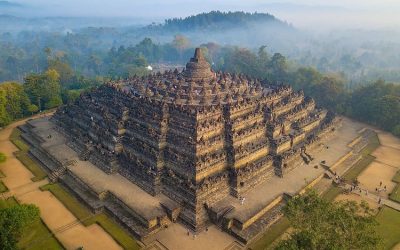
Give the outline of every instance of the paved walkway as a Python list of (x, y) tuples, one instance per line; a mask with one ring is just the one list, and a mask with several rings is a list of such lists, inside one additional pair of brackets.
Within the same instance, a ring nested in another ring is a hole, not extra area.
[[(398, 211), (400, 211), (400, 203), (384, 198), (378, 195), (374, 194), (370, 192), (366, 189), (361, 189), (363, 188), (356, 187), (350, 192), (352, 193), (360, 196), (363, 198), (377, 202), (378, 204), (385, 205), (394, 209)], [(339, 186), (340, 187), (341, 187), (345, 190), (350, 191), (352, 187), (352, 185), (346, 183)]]
[(21, 186), (14, 187), (13, 189), (9, 190), (8, 191), (1, 194), (0, 195), (0, 196), (2, 199), (6, 199), (13, 196), (16, 197), (20, 197), (24, 195), (28, 194), (39, 189), (39, 187), (49, 183), (47, 179), (45, 179), (37, 182), (33, 182), (21, 185)]
[[(9, 191), (1, 196), (3, 198), (14, 196), (19, 202), (23, 203), (34, 204), (39, 207), (42, 219), (49, 229), (54, 233), (56, 238), (61, 242), (66, 249), (76, 249), (81, 246), (87, 249), (99, 250), (104, 249), (122, 249), (101, 227), (96, 224), (88, 227), (83, 226), (61, 202), (48, 191), (43, 192), (39, 190), (39, 186), (49, 183), (47, 179), (37, 182), (32, 182), (31, 178), (33, 177), (32, 173), (14, 156), (13, 152), (17, 151), (17, 148), (9, 141), (9, 137), (13, 129), (19, 125), (23, 124), (25, 120), (14, 123), (0, 131), (0, 151), (6, 154), (7, 158), (5, 163), (0, 164), (0, 170), (6, 175), (2, 180), (9, 190)], [(32, 246), (40, 239), (36, 239), (31, 242)]]

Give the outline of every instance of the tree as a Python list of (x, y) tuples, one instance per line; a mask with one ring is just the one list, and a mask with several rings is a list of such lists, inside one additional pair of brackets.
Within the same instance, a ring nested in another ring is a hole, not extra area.
[(39, 111), (39, 110), (38, 106), (34, 105), (35, 104), (31, 104), (28, 106), (28, 110), (31, 114), (32, 115), (37, 112)]
[(371, 119), (376, 122), (379, 126), (384, 128), (384, 129), (389, 131), (391, 130), (400, 123), (400, 96), (389, 95), (385, 95), (381, 97), (371, 101), (371, 110), (373, 111), (371, 115)]
[(59, 75), (57, 71), (53, 69), (51, 69), (42, 74), (31, 74), (25, 78), (24, 88), (26, 92), (31, 100), (31, 102), (38, 106), (39, 110), (42, 110), (43, 107), (47, 109), (53, 108), (58, 106), (62, 104), (61, 93), (61, 88), (59, 80)]
[(392, 130), (392, 133), (396, 136), (400, 137), (400, 125), (396, 125)]
[(63, 98), (63, 102), (66, 103), (72, 103), (79, 97), (82, 92), (82, 90), (78, 90), (74, 89), (72, 90), (68, 90), (64, 91), (62, 96)]
[(172, 43), (174, 47), (178, 50), (180, 57), (181, 60), (182, 58), (183, 51), (187, 49), (190, 45), (190, 40), (186, 37), (182, 35), (176, 35)]
[(49, 70), (45, 72), (45, 79), (46, 83), (45, 90), (45, 94), (46, 94), (44, 98), (45, 106), (46, 109), (49, 109), (62, 105), (61, 92), (61, 88), (59, 80), (59, 75), (57, 71), (55, 70)]
[(344, 83), (343, 79), (336, 75), (327, 75), (322, 77), (321, 81), (317, 84), (312, 87), (310, 95), (316, 99), (317, 103), (328, 109), (336, 111), (341, 113), (343, 108), (341, 107), (344, 102), (344, 94), (345, 92), (344, 87)]
[(7, 103), (6, 92), (4, 89), (0, 88), (0, 126), (4, 126), (8, 124), (12, 120), (7, 112), (6, 107)]
[(24, 205), (16, 205), (0, 209), (0, 243), (1, 249), (6, 250), (12, 250), (17, 249), (17, 242), (23, 231), (26, 227), (39, 219), (39, 210), (36, 206), (23, 204)]
[(5, 106), (7, 114), (8, 113), (10, 120), (13, 120), (21, 118), (27, 113), (28, 106), (30, 105), (30, 101), (21, 84), (14, 82), (5, 82), (0, 85), (0, 88), (4, 90), (5, 92), (6, 101)]
[(337, 249), (380, 249), (382, 245), (382, 241), (375, 231), (376, 222), (371, 210), (365, 202), (360, 205), (352, 201), (340, 202), (332, 203), (318, 196), (316, 192), (311, 190), (302, 195), (297, 196), (290, 200), (284, 209), (284, 213), (289, 220), (293, 230), (288, 239), (279, 242), (276, 249), (308, 249), (312, 250)]
[(6, 155), (4, 153), (0, 152), (0, 163), (4, 163), (6, 160)]
[(288, 73), (288, 66), (286, 60), (286, 59), (283, 55), (279, 53), (275, 53), (271, 59), (270, 61), (271, 79), (274, 81), (282, 82), (286, 82), (287, 81)]
[[(55, 70), (58, 72), (60, 81), (63, 85), (68, 85), (68, 84), (71, 80), (74, 74), (74, 72), (70, 65), (66, 62), (61, 59), (63, 58), (57, 57), (56, 58), (48, 60), (48, 70), (53, 69), (51, 70)], [(91, 66), (91, 64), (88, 65)]]
[(312, 95), (312, 90), (315, 86), (321, 82), (323, 75), (315, 69), (310, 67), (302, 67), (293, 73), (292, 72), (290, 83), (293, 87), (295, 89), (300, 90), (304, 90), (304, 92), (308, 95)]
[(270, 59), (268, 52), (266, 50), (267, 46), (265, 45), (264, 45), (260, 47), (258, 51), (258, 57), (261, 64), (267, 65), (269, 63)]

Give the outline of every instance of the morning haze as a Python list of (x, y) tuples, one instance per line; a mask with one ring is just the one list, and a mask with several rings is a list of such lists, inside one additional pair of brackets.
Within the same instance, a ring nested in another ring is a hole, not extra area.
[(186, 1), (82, 0), (0, 0), (0, 249), (189, 250), (400, 249), (400, 21), (398, 0), (339, 0), (333, 1), (311, 0)]

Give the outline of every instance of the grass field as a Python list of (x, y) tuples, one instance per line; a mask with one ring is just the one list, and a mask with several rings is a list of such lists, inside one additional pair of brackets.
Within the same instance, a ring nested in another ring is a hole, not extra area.
[(16, 152), (15, 151), (15, 156), (18, 160), (22, 162), (27, 169), (31, 171), (34, 176), (31, 181), (39, 181), (44, 179), (47, 175), (37, 163), (30, 157), (28, 153), (29, 147), (21, 138), (20, 135), (21, 135), (21, 131), (17, 128), (15, 128), (12, 132), (10, 136), (10, 142), (11, 140), (15, 146), (20, 150)]
[(30, 180), (35, 181), (39, 181), (44, 179), (47, 175), (38, 164), (31, 158), (27, 152), (21, 151), (17, 151), (19, 152), (15, 152), (15, 155), (18, 160), (35, 176)]
[(277, 239), (290, 227), (290, 223), (286, 217), (282, 217), (279, 221), (272, 225), (264, 234), (260, 239), (252, 244), (250, 244), (249, 248), (253, 250), (260, 250), (269, 249), (272, 243)]
[[(42, 221), (40, 219), (34, 223), (24, 230), (20, 239), (19, 238), (18, 247), (19, 249), (40, 250), (53, 250), (64, 249), (62, 245), (58, 241)], [(12, 206), (19, 203), (12, 197), (6, 200), (0, 200), (0, 209)]]
[(103, 213), (94, 215), (91, 211), (84, 206), (74, 197), (58, 184), (48, 184), (41, 187), (41, 190), (48, 190), (62, 202), (71, 212), (73, 214), (86, 226), (96, 223), (102, 227), (112, 238), (125, 249), (133, 249), (131, 250), (139, 249), (140, 247), (135, 240), (116, 223), (105, 214)]
[(23, 141), (20, 136), (21, 136), (21, 132), (18, 128), (14, 128), (10, 136), (10, 141), (21, 151), (27, 151), (29, 150), (29, 146), (24, 142)]
[(1, 180), (0, 183), (0, 193), (2, 193), (8, 191), (8, 189)]
[(366, 147), (364, 147), (360, 153), (364, 156), (369, 155), (375, 151), (381, 144), (379, 140), (379, 138), (377, 134), (375, 133), (369, 140), (369, 142)]
[(400, 203), (400, 172), (399, 170), (393, 178), (392, 181), (397, 183), (396, 187), (393, 190), (389, 196), (389, 199)]
[(396, 244), (400, 243), (400, 212), (388, 207), (384, 206), (378, 213), (376, 218), (380, 225), (378, 227), (378, 232), (385, 241), (384, 240), (385, 248), (386, 249), (392, 249)]
[(375, 157), (371, 155), (367, 154), (369, 155), (365, 155), (350, 168), (343, 176), (344, 179), (351, 182), (355, 180), (375, 159)]
[(398, 183), (400, 183), (400, 170), (399, 171), (398, 170), (396, 174), (393, 178), (392, 181)]

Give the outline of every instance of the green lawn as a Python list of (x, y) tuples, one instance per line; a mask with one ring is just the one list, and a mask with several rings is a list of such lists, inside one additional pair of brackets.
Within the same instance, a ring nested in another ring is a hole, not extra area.
[(103, 213), (95, 215), (88, 209), (84, 206), (74, 197), (70, 194), (62, 187), (58, 184), (48, 184), (41, 187), (41, 190), (48, 190), (55, 196), (86, 226), (96, 223), (99, 225), (108, 233), (113, 237), (115, 241), (119, 243), (124, 249), (138, 249), (140, 248), (136, 241), (123, 229), (116, 223), (105, 214)]
[(1, 152), (0, 153), (0, 163), (4, 163), (5, 162), (7, 158), (5, 154)]
[(10, 140), (19, 150), (24, 151), (28, 151), (29, 149), (29, 145), (28, 145), (21, 139), (20, 134), (21, 136), (21, 132), (18, 128), (14, 128), (10, 136)]
[(400, 183), (400, 170), (399, 171), (398, 170), (396, 174), (392, 179), (392, 181), (398, 183)]
[(400, 203), (400, 172), (399, 170), (393, 178), (392, 181), (397, 183), (396, 187), (394, 188), (389, 197), (392, 200)]
[(20, 151), (15, 152), (15, 154), (16, 158), (24, 164), (27, 169), (31, 171), (34, 176), (31, 181), (39, 181), (44, 179), (47, 175), (39, 165), (30, 157), (28, 153), (29, 147), (21, 138), (20, 135), (21, 135), (21, 131), (17, 128), (15, 128), (10, 136), (10, 140), (18, 147)]
[(8, 191), (8, 189), (1, 180), (0, 183), (0, 193), (2, 193)]
[(393, 190), (389, 196), (389, 199), (400, 203), (400, 184), (397, 184), (397, 185)]
[(31, 158), (27, 152), (23, 151), (17, 151), (19, 152), (15, 152), (15, 155), (18, 160), (35, 176), (32, 179), (32, 181), (39, 181), (44, 179), (47, 175), (45, 171), (39, 166), (37, 162), (36, 162)]
[(343, 192), (343, 189), (339, 187), (335, 186), (332, 186), (322, 194), (322, 197), (329, 201), (333, 201), (337, 196)]
[(286, 217), (283, 217), (280, 219), (268, 229), (267, 230), (260, 239), (250, 245), (249, 248), (253, 250), (260, 250), (269, 249), (272, 243), (277, 239), (290, 227), (290, 223)]
[(350, 168), (343, 176), (343, 178), (347, 181), (354, 181), (370, 164), (371, 163), (375, 160), (375, 157), (371, 155), (367, 154), (369, 155), (365, 155)]
[[(40, 219), (24, 230), (24, 231), (18, 243), (18, 249), (41, 250), (53, 250), (64, 249), (62, 245), (58, 241), (43, 222)], [(12, 197), (6, 200), (0, 200), (0, 209), (12, 206), (19, 203)]]
[(385, 245), (385, 249), (392, 249), (396, 244), (400, 243), (400, 212), (391, 208), (384, 206), (378, 213), (376, 218), (380, 225), (378, 227), (378, 232), (384, 240)]
[(374, 135), (370, 137), (369, 142), (366, 147), (363, 148), (361, 152), (362, 155), (364, 156), (369, 155), (373, 152), (381, 145), (377, 134), (374, 131)]
[(354, 165), (350, 170), (345, 173), (343, 177), (347, 180), (350, 181), (354, 181), (361, 173), (363, 171), (368, 167), (370, 163), (374, 161), (375, 157), (370, 154), (375, 151), (380, 145), (380, 142), (378, 137), (376, 133), (374, 135), (370, 137), (369, 142), (361, 151), (362, 158), (357, 162)]

